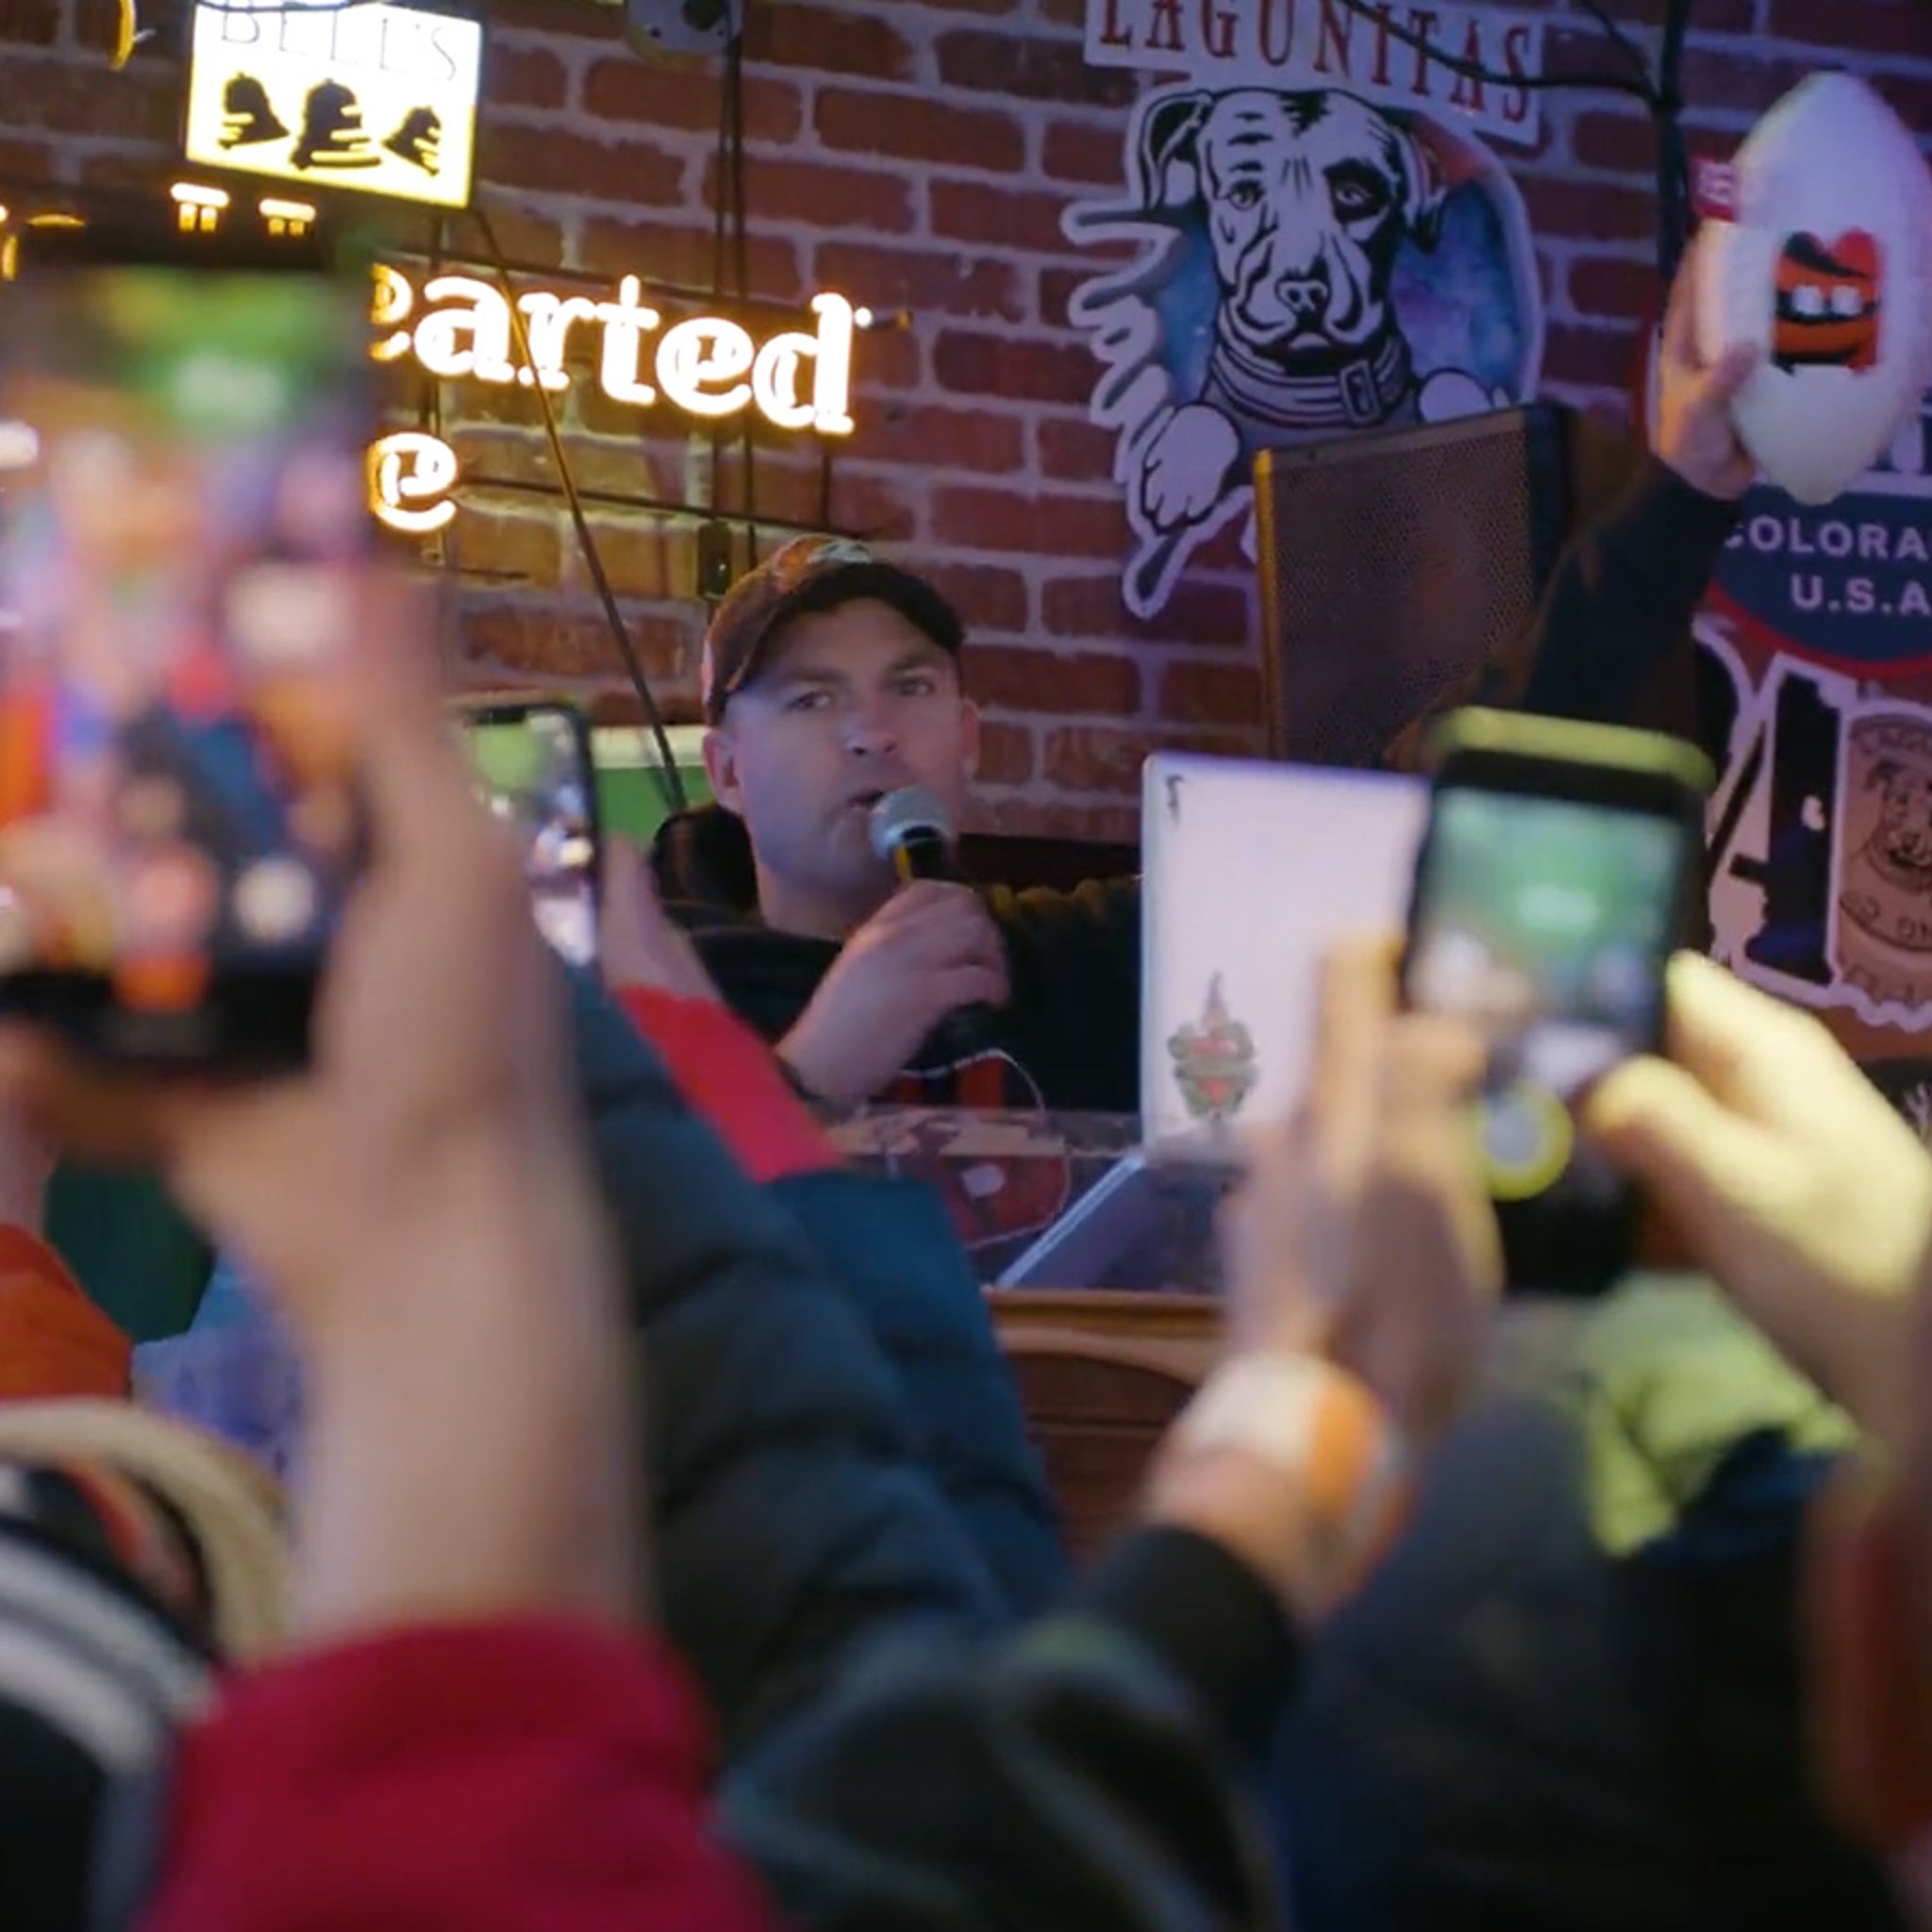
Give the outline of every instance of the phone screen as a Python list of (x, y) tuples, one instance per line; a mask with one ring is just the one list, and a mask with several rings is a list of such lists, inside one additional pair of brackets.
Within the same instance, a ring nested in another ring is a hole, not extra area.
[(564, 706), (531, 706), (518, 711), (491, 710), (469, 722), (471, 757), (491, 812), (514, 830), (524, 854), (537, 923), (545, 940), (567, 960), (581, 967), (595, 965), (598, 947), (598, 852), (594, 788), (586, 727), (580, 715)]
[[(1573, 1109), (1586, 1089), (1624, 1058), (1657, 1045), (1662, 1031), (1664, 969), (1676, 936), (1692, 840), (1685, 821), (1600, 803), (1446, 785), (1437, 793), (1418, 891), (1407, 972), (1411, 1005), (1473, 1019), (1490, 1042), (1489, 1073), (1482, 1108), (1483, 1154), (1491, 1192), (1504, 1211), (1505, 1236), (1527, 1215), (1567, 1217), (1581, 1247), (1630, 1204), (1622, 1178), (1577, 1139)], [(1537, 1266), (1553, 1265), (1544, 1241)]]
[(319, 966), (361, 844), (341, 657), (356, 620), (367, 554), (365, 324), (359, 291), (319, 275), (133, 265), (50, 269), (10, 286), (0, 324), (0, 407), (29, 460), (7, 475), (0, 549), (0, 996), (110, 1053), (142, 1058), (300, 1058)]

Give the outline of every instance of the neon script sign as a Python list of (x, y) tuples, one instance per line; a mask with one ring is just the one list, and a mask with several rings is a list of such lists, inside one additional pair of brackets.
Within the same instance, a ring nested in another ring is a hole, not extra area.
[[(811, 299), (812, 330), (785, 329), (759, 340), (740, 322), (711, 313), (671, 322), (644, 300), (641, 278), (627, 275), (603, 298), (526, 288), (510, 299), (493, 284), (463, 274), (440, 274), (420, 284), (392, 264), (375, 269), (373, 358), (382, 364), (412, 364), (438, 379), (566, 391), (576, 378), (568, 363), (583, 334), (598, 336), (594, 380), (607, 398), (641, 410), (665, 407), (708, 428), (750, 410), (781, 433), (841, 437), (852, 434), (851, 376), (855, 334), (871, 320), (841, 294), (824, 292)], [(456, 513), (451, 495), (460, 480), (457, 455), (442, 439), (414, 429), (385, 436), (370, 451), (370, 505), (382, 523), (407, 534), (425, 534), (444, 526)]]

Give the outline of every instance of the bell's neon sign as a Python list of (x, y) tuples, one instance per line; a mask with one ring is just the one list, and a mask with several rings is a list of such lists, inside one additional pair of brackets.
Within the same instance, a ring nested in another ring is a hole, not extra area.
[[(820, 293), (809, 303), (813, 330), (784, 329), (760, 341), (740, 322), (708, 313), (666, 324), (661, 312), (645, 302), (640, 277), (627, 275), (603, 299), (543, 289), (523, 289), (511, 302), (496, 286), (467, 275), (439, 274), (419, 286), (401, 271), (385, 263), (375, 270), (373, 358), (383, 364), (412, 363), (436, 378), (566, 391), (575, 378), (567, 361), (580, 333), (596, 331), (595, 384), (611, 401), (643, 409), (665, 406), (708, 428), (751, 409), (774, 429), (843, 438), (856, 429), (850, 408), (855, 332), (871, 319), (839, 293)], [(450, 494), (459, 480), (457, 456), (447, 443), (425, 431), (402, 431), (380, 439), (370, 454), (370, 506), (382, 523), (407, 534), (425, 534), (444, 526), (456, 513)]]

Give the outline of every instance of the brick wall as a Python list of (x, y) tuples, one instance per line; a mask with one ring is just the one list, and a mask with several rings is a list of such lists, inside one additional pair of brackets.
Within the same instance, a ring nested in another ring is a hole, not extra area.
[[(1152, 741), (1241, 751), (1257, 745), (1261, 704), (1249, 580), (1231, 537), (1201, 555), (1159, 622), (1141, 625), (1124, 613), (1115, 586), (1126, 537), (1107, 440), (1084, 422), (1094, 364), (1064, 320), (1068, 294), (1093, 264), (1059, 238), (1060, 207), (1119, 181), (1122, 126), (1140, 82), (1082, 65), (1079, 0), (754, 0), (747, 78), (752, 287), (774, 298), (832, 285), (880, 310), (909, 309), (909, 329), (861, 338), (856, 379), (860, 429), (834, 466), (833, 519), (890, 541), (954, 592), (975, 633), (970, 675), (989, 711), (983, 824), (1081, 836), (1131, 836), (1138, 759)], [(567, 0), (501, 0), (492, 7), (479, 191), (515, 259), (702, 283), (710, 273), (717, 88), (715, 70), (647, 65), (625, 51), (613, 11)], [(1537, 151), (1508, 150), (1536, 228), (1550, 305), (1546, 388), (1566, 399), (1620, 408), (1652, 289), (1649, 128), (1641, 112), (1608, 96), (1553, 94)], [(112, 0), (0, 0), (0, 174), (75, 180), (144, 174), (167, 162), (178, 112), (179, 69), (164, 49), (109, 75)], [(1924, 0), (1699, 0), (1684, 83), (1696, 146), (1720, 151), (1807, 68), (1835, 54), (1872, 75), (1914, 125), (1932, 133), (1932, 8)], [(566, 679), (601, 691), (620, 684), (559, 506), (505, 492), (470, 500), (452, 546), (464, 594), (452, 674), (471, 680)], [(603, 551), (654, 681), (688, 715), (699, 608), (691, 530), (644, 516), (598, 515)], [(703, 480), (701, 456), (683, 443), (636, 443), (634, 425), (579, 385), (567, 400), (575, 470), (585, 486), (675, 497)], [(496, 475), (541, 478), (547, 468), (528, 396), (508, 393), (451, 429), (470, 466)], [(774, 449), (758, 459), (758, 501), (767, 513), (810, 520), (818, 508), (817, 465)], [(1586, 25), (1551, 34), (1550, 67), (1602, 64), (1605, 50)], [(1618, 16), (1645, 20), (1657, 8), (1610, 0)]]

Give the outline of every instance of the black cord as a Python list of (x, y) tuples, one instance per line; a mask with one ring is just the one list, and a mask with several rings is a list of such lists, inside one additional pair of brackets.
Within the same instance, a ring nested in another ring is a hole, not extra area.
[(1661, 280), (1668, 285), (1674, 275), (1688, 240), (1691, 219), (1688, 159), (1681, 124), (1682, 99), (1678, 84), (1692, 0), (1668, 0), (1657, 70), (1654, 76), (1641, 49), (1597, 0), (1579, 0), (1631, 71), (1624, 73), (1589, 71), (1558, 75), (1520, 75), (1497, 72), (1445, 52), (1424, 37), (1394, 25), (1375, 0), (1341, 0), (1348, 11), (1375, 23), (1386, 37), (1427, 55), (1434, 63), (1461, 77), (1503, 89), (1543, 92), (1599, 91), (1615, 92), (1642, 101), (1657, 125), (1657, 175), (1658, 208), (1657, 265)]
[[(591, 533), (582, 501), (565, 451), (546, 384), (538, 379), (530, 385), (541, 408), (553, 464), (573, 522), (577, 543), (659, 755), (658, 784), (668, 805), (675, 813), (687, 810), (689, 803), (672, 749), (663, 717), (635, 650)], [(524, 316), (518, 306), (508, 269), (487, 209), (477, 203), (471, 209), (508, 309), (516, 352), (524, 367), (533, 366)]]

